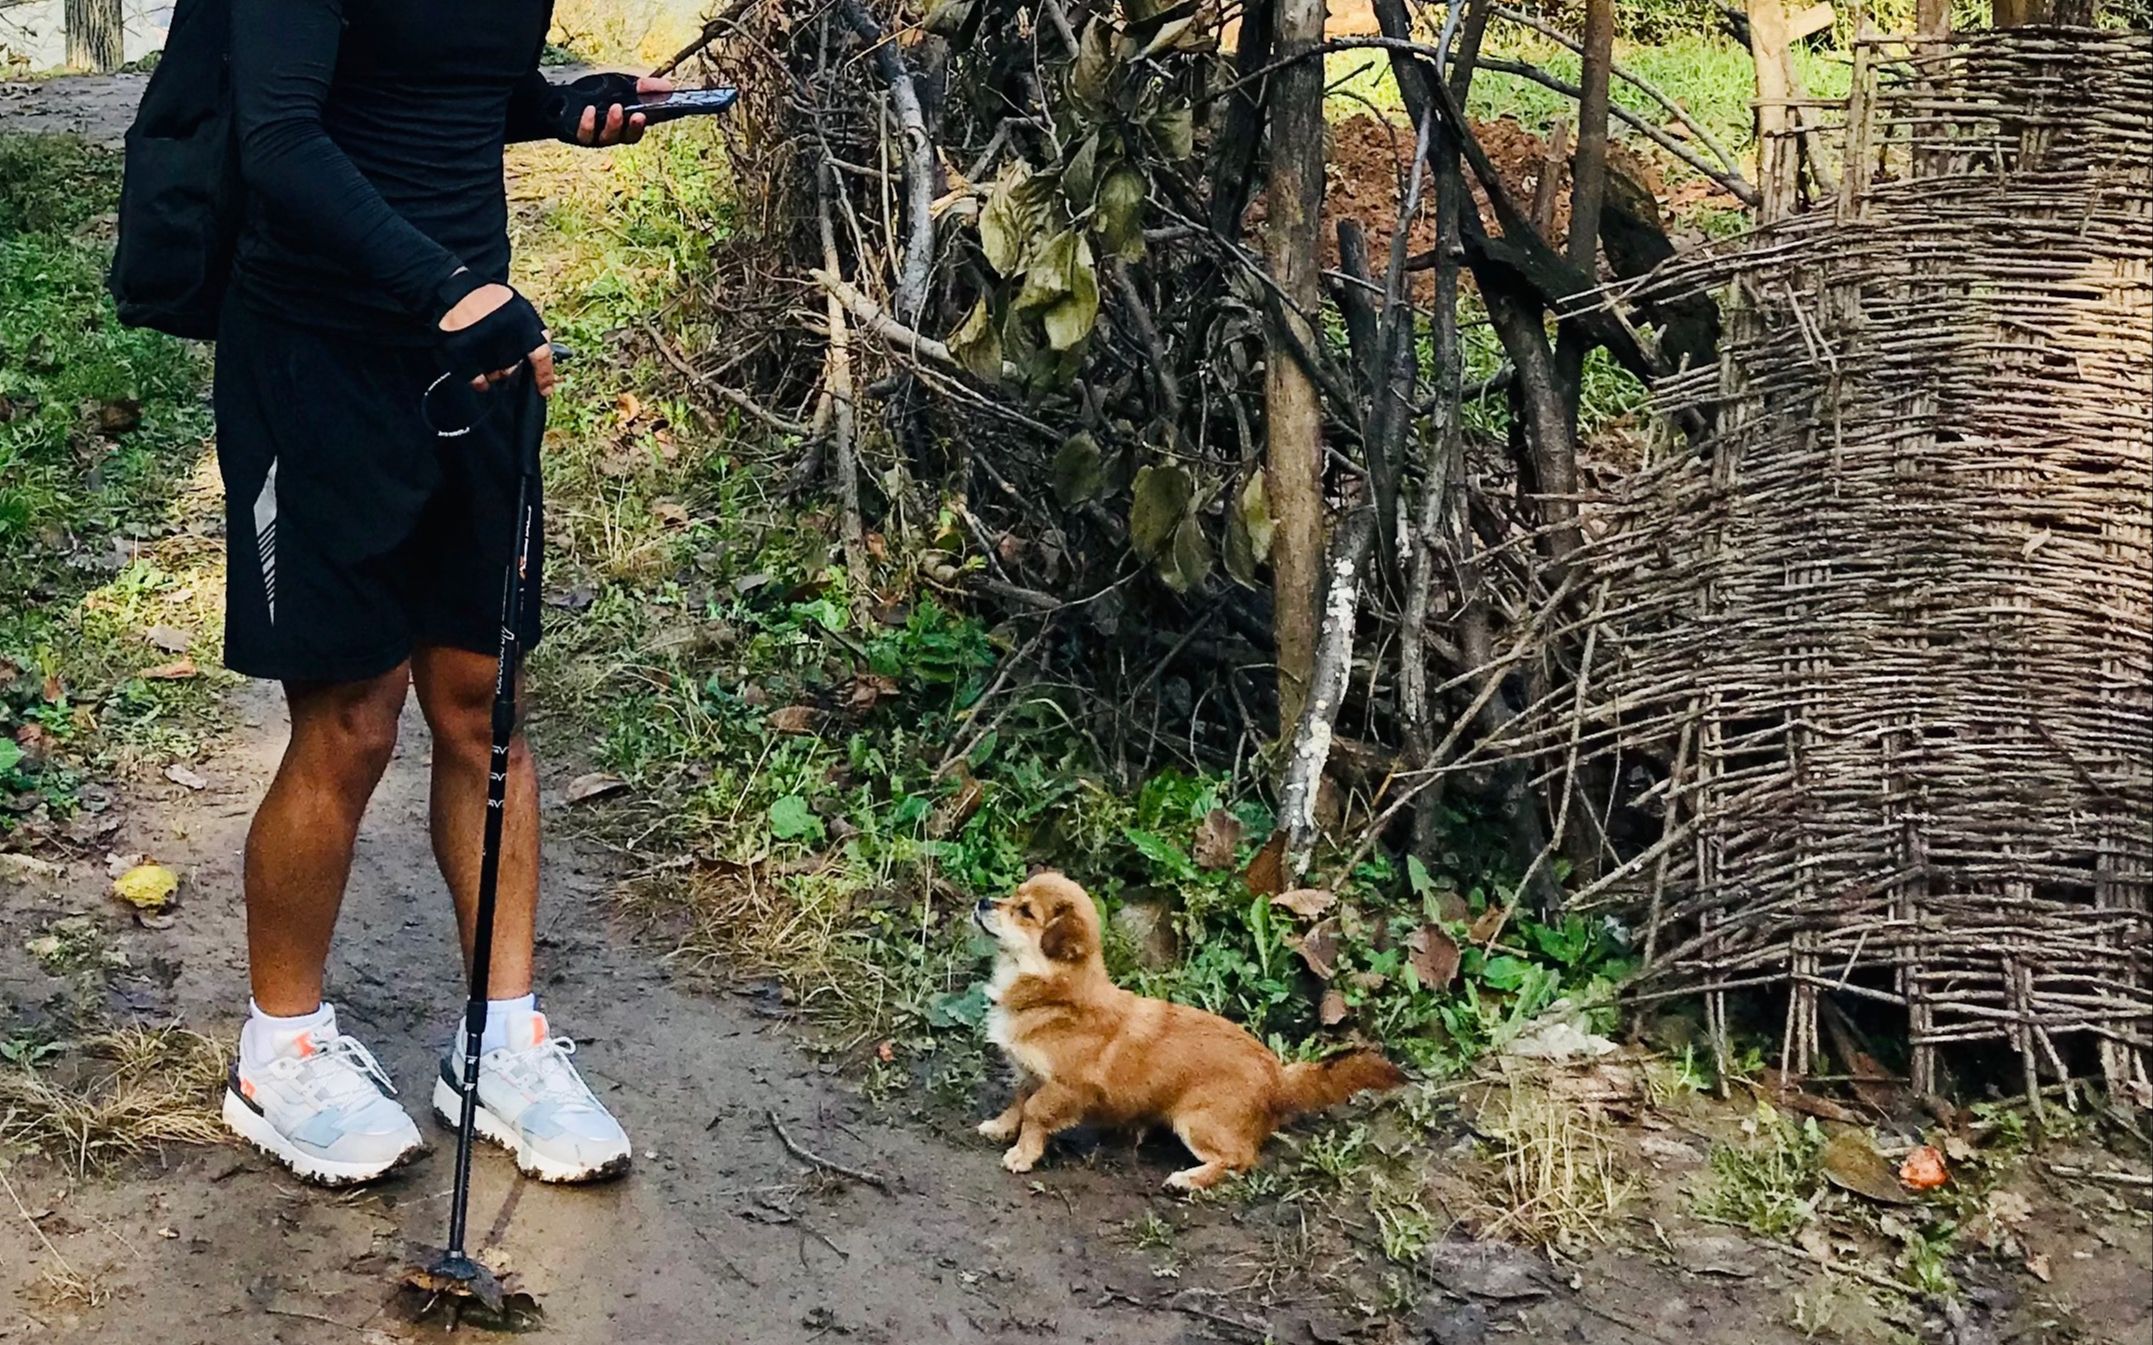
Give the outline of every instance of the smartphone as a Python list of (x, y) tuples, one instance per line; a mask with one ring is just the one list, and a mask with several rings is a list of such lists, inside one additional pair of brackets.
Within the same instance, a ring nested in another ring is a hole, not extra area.
[(659, 99), (625, 106), (625, 114), (643, 116), (650, 125), (685, 117), (720, 113), (731, 107), (738, 99), (738, 90), (729, 86), (704, 89), (680, 90)]

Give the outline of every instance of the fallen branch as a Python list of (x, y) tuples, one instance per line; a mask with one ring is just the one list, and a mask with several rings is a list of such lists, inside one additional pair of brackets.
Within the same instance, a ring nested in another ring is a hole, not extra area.
[[(847, 568), (856, 601), (864, 601), (869, 589), (869, 573), (864, 544), (864, 530), (859, 497), (855, 389), (845, 308), (835, 293), (826, 295), (828, 334), (825, 386), (831, 399), (834, 434), (833, 452), (834, 474), (842, 517), (841, 532)], [(839, 264), (830, 199), (835, 192), (834, 171), (826, 163), (818, 179), (818, 221), (825, 267), (834, 273)]]
[(892, 1181), (883, 1175), (830, 1160), (814, 1153), (795, 1140), (774, 1111), (767, 1111), (766, 1116), (769, 1124), (789, 1154), (815, 1168), (870, 1185), (887, 1194), (892, 1192)]
[(1361, 572), (1374, 535), (1374, 509), (1366, 504), (1354, 508), (1338, 528), (1330, 558), (1328, 582), (1309, 678), (1279, 791), (1279, 818), (1285, 833), (1288, 871), (1297, 875), (1304, 870), (1315, 834), (1314, 811), (1317, 791), (1329, 754), (1333, 725), (1351, 677), (1356, 619), (1360, 594)]
[(696, 369), (677, 348), (659, 330), (654, 323), (646, 322), (643, 327), (659, 353), (690, 383), (740, 409), (762, 423), (783, 433), (808, 438), (813, 432), (813, 427), (770, 410), (746, 394), (720, 382), (710, 375)]
[(934, 252), (933, 204), (935, 171), (932, 143), (927, 132), (925, 116), (911, 73), (897, 44), (887, 37), (861, 0), (838, 0), (837, 8), (848, 26), (870, 47), (877, 72), (888, 89), (905, 144), (906, 240), (895, 288), (897, 315), (904, 323), (917, 324), (924, 309)]
[(924, 335), (893, 317), (872, 299), (827, 268), (812, 268), (808, 275), (829, 294), (837, 299), (846, 311), (862, 328), (887, 344), (926, 360), (954, 369), (962, 369), (961, 365), (945, 343)]

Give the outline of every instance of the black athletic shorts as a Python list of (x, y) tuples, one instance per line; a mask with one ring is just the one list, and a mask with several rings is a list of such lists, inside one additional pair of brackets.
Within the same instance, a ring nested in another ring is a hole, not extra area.
[[(234, 298), (224, 307), (216, 349), (214, 392), (218, 459), (227, 499), (226, 665), (242, 674), (285, 681), (340, 682), (368, 679), (396, 667), (418, 646), (439, 645), (490, 654), (498, 651), (505, 565), (513, 552), (519, 437), (543, 435), (545, 409), (527, 374), (486, 394), (447, 384), (421, 405), (442, 367), (431, 348), (373, 343), (270, 318)], [(527, 649), (539, 639), (540, 547), (536, 545), (518, 632)], [(471, 432), (451, 438), (437, 432), (468, 424)]]

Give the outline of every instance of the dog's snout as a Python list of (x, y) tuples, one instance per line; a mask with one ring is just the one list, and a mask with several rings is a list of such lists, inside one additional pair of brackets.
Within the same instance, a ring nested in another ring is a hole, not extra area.
[(980, 914), (984, 914), (992, 908), (993, 904), (993, 900), (988, 897), (981, 897), (975, 904), (975, 911)]

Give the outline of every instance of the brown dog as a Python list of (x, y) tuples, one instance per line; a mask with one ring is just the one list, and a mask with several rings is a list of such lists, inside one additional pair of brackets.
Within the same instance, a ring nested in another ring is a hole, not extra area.
[(1165, 1185), (1185, 1192), (1203, 1189), (1256, 1163), (1262, 1144), (1285, 1119), (1334, 1105), (1363, 1089), (1386, 1090), (1404, 1083), (1402, 1072), (1378, 1053), (1361, 1051), (1319, 1062), (1282, 1063), (1250, 1033), (1215, 1014), (1134, 994), (1113, 984), (1104, 968), (1098, 912), (1085, 889), (1058, 873), (1033, 876), (1002, 901), (981, 900), (973, 918), (1001, 946), (990, 988), (989, 1038), (1006, 1052), (1020, 1076), (1016, 1098), (1002, 1114), (978, 1126), (980, 1133), (998, 1141), (1015, 1141), (1002, 1160), (1012, 1173), (1031, 1170), (1052, 1134), (1083, 1121), (1103, 1125), (1169, 1124), (1200, 1165), (1171, 1174)]

